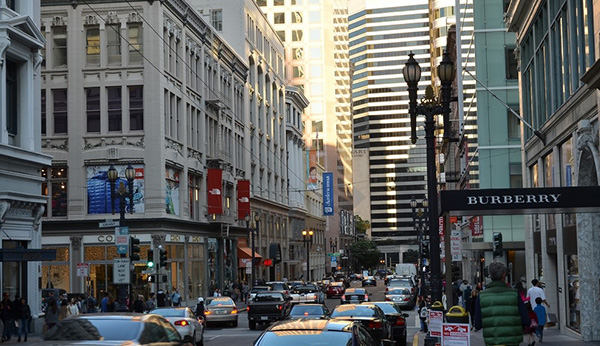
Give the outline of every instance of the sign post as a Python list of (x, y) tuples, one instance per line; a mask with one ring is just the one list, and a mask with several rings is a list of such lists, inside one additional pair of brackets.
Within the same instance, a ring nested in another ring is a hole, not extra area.
[(85, 277), (89, 276), (89, 264), (87, 263), (78, 263), (77, 266), (77, 276), (80, 277)]

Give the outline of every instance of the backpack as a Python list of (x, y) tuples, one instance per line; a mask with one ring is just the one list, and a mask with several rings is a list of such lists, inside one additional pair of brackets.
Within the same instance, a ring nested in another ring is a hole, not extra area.
[(422, 307), (420, 311), (420, 318), (428, 318), (428, 309), (426, 307)]

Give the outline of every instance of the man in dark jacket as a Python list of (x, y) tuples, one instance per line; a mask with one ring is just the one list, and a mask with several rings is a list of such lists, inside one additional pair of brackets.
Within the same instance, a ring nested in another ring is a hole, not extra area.
[(492, 282), (488, 284), (484, 290), (477, 296), (475, 311), (475, 330), (483, 329), (484, 345), (519, 345), (523, 340), (523, 326), (530, 326), (530, 318), (522, 300), (516, 290), (507, 286), (505, 281), (507, 273), (507, 269), (503, 262), (492, 262), (489, 266), (489, 275)]

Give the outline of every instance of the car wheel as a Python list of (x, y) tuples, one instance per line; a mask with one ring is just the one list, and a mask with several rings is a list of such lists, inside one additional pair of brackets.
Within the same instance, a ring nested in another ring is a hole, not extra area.
[(327, 295), (327, 299), (331, 299), (332, 297), (329, 295)]
[(256, 328), (256, 322), (254, 321), (249, 321), (249, 329), (251, 330), (255, 330)]

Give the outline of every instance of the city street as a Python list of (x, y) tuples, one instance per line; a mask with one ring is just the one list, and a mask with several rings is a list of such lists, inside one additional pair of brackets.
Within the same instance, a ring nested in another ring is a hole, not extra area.
[[(258, 327), (256, 331), (249, 330), (247, 318), (245, 313), (241, 313), (239, 317), (239, 323), (237, 328), (232, 328), (226, 325), (207, 328), (205, 332), (205, 345), (214, 346), (230, 346), (234, 344), (236, 346), (248, 346), (252, 345), (255, 339), (261, 334), (265, 327)], [(414, 335), (419, 329), (419, 322), (414, 311), (404, 311), (410, 315), (407, 319), (407, 343), (411, 346)], [(384, 292), (385, 288), (383, 280), (377, 280), (377, 287), (367, 287), (367, 291), (371, 294), (371, 301), (384, 300)], [(330, 311), (334, 309), (340, 302), (340, 298), (326, 299), (326, 304)], [(354, 281), (351, 287), (360, 287), (360, 281)]]

